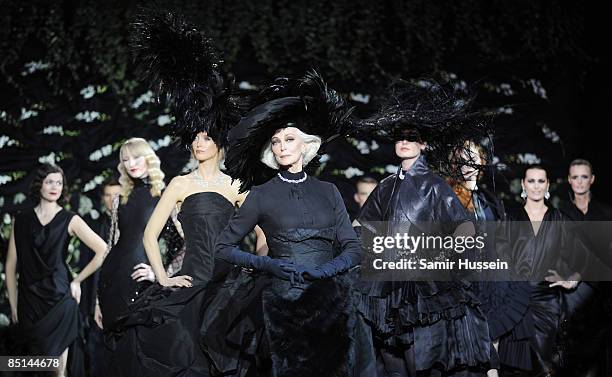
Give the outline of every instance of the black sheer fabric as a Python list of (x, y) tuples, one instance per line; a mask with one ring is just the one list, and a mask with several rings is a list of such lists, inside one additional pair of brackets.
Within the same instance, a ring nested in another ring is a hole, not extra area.
[(78, 304), (71, 295), (70, 286), (72, 279), (66, 261), (70, 236), (68, 232), (68, 226), (75, 213), (61, 209), (49, 223), (43, 226), (33, 210), (18, 214), (15, 219), (14, 227), (19, 276), (18, 285), (18, 299), (19, 333), (29, 355), (52, 356), (59, 356), (69, 347), (67, 371), (69, 376), (84, 376), (83, 341), (82, 337), (83, 323)]

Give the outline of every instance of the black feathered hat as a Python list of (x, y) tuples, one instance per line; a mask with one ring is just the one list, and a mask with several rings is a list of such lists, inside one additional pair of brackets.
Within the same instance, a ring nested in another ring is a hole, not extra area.
[(169, 106), (176, 120), (171, 133), (185, 146), (190, 146), (196, 134), (203, 131), (207, 132), (219, 147), (227, 147), (227, 130), (240, 120), (240, 97), (232, 91), (233, 82), (225, 78), (221, 71), (222, 61), (216, 51), (212, 40), (189, 24), (182, 18), (168, 11), (152, 8), (142, 9), (133, 24), (132, 45), (136, 61), (139, 66), (141, 79), (146, 82), (150, 82), (156, 93), (159, 100)]
[(463, 89), (449, 83), (441, 84), (432, 79), (421, 79), (412, 81), (398, 81), (391, 85), (390, 89), (379, 111), (370, 118), (354, 121), (358, 133), (373, 133), (383, 139), (393, 142), (404, 140), (427, 143), (426, 156), (429, 164), (441, 174), (450, 178), (462, 179), (460, 166), (467, 164), (474, 165), (460, 156), (467, 154), (472, 155), (467, 149), (466, 141), (480, 142), (491, 137), (491, 130), (485, 115), (481, 112), (471, 110), (474, 96)]
[(241, 191), (246, 191), (253, 185), (260, 184), (271, 178), (275, 171), (264, 164), (261, 160), (263, 150), (278, 128), (295, 127), (307, 134), (320, 136), (322, 142), (322, 146), (339, 136), (344, 134), (349, 123), (348, 119), (353, 109), (347, 103), (336, 91), (328, 87), (321, 76), (314, 69), (300, 79), (279, 78), (270, 86), (262, 91), (255, 107), (251, 109), (229, 133), (230, 145), (226, 155), (225, 166), (230, 177), (241, 180)]

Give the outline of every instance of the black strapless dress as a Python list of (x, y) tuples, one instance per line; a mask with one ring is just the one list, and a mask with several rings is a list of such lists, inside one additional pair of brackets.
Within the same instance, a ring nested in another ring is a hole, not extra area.
[(214, 247), (217, 237), (227, 224), (234, 211), (234, 206), (222, 195), (212, 192), (200, 192), (187, 197), (183, 203), (179, 217), (185, 235), (186, 251), (181, 270), (176, 275), (189, 275), (193, 277), (194, 287), (178, 289), (168, 288), (155, 284), (143, 291), (129, 308), (130, 312), (119, 318), (114, 336), (118, 348), (126, 352), (115, 352), (115, 361), (111, 369), (111, 376), (149, 376), (153, 377), (172, 376), (208, 376), (210, 367), (200, 344), (200, 336), (205, 310), (209, 306), (210, 296), (206, 287), (213, 277), (214, 265)]
[(84, 376), (83, 340), (82, 336), (83, 323), (78, 304), (73, 298), (70, 291), (71, 276), (66, 261), (70, 236), (68, 232), (68, 226), (75, 213), (61, 209), (47, 225), (42, 226), (33, 210), (18, 214), (15, 219), (14, 227), (19, 276), (18, 289), (19, 342), (23, 342), (28, 355), (53, 356), (60, 356), (67, 347), (69, 350), (67, 371), (69, 376)]

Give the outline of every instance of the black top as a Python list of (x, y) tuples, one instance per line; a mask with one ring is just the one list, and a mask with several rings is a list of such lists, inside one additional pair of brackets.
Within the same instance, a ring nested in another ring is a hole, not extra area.
[(575, 236), (575, 230), (567, 216), (557, 209), (548, 208), (542, 220), (537, 234), (534, 233), (533, 227), (525, 208), (519, 208), (508, 213), (508, 221), (505, 225), (503, 234), (498, 234), (497, 242), (498, 252), (504, 259), (512, 262), (510, 267), (519, 278), (531, 281), (541, 281), (549, 275), (548, 270), (553, 269), (560, 273), (564, 278), (575, 272), (580, 272), (584, 265), (585, 250), (583, 246)]
[(181, 270), (176, 275), (190, 275), (195, 283), (204, 283), (210, 281), (213, 275), (215, 243), (217, 236), (221, 233), (228, 223), (235, 210), (234, 205), (218, 192), (199, 192), (190, 195), (184, 200), (178, 217), (185, 235), (186, 250)]
[(158, 197), (152, 197), (150, 190), (150, 185), (142, 180), (137, 180), (133, 189), (128, 198), (127, 203), (120, 205), (118, 211), (118, 220), (119, 240), (111, 249), (101, 268), (99, 288), (99, 296), (105, 329), (109, 329), (119, 315), (126, 311), (127, 307), (147, 283), (138, 283), (131, 278), (134, 265), (141, 263), (148, 263), (148, 259), (144, 248), (143, 241), (144, 230), (151, 215), (159, 199)]
[(577, 221), (608, 221), (612, 220), (612, 209), (608, 206), (601, 202), (591, 196), (586, 214), (576, 207), (572, 201), (563, 202), (560, 206), (561, 211), (572, 220)]
[[(276, 176), (264, 184), (253, 187), (244, 203), (239, 209), (217, 241), (217, 252), (228, 251), (238, 246), (240, 242), (256, 225), (260, 226), (265, 234), (269, 249), (268, 255), (273, 258), (283, 258), (292, 260), (297, 264), (316, 266), (333, 259), (332, 248), (310, 249), (309, 253), (298, 252), (290, 245), (306, 238), (319, 237), (323, 239), (329, 238), (337, 242), (341, 251), (350, 253), (354, 265), (358, 264), (361, 257), (361, 247), (352, 227), (342, 199), (338, 190), (334, 185), (309, 176), (302, 183), (288, 183)], [(281, 175), (286, 179), (297, 180), (304, 177), (304, 172), (292, 173), (282, 170)]]

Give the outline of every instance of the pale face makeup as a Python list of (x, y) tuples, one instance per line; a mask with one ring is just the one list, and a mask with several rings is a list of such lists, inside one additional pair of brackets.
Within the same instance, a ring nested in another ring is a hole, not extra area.
[(568, 178), (568, 181), (575, 195), (582, 195), (587, 194), (590, 190), (590, 188), (593, 183), (595, 178), (590, 169), (588, 165), (575, 165), (570, 167)]
[(302, 138), (298, 136), (298, 129), (294, 127), (288, 127), (286, 128), (280, 129), (271, 137), (271, 148), (277, 162), (280, 166), (287, 167), (298, 165), (301, 167), (303, 162), (303, 155), (306, 150), (306, 146)]
[(128, 174), (131, 178), (136, 179), (146, 178), (148, 175), (148, 169), (145, 157), (143, 156), (135, 156), (130, 152), (129, 148), (125, 148), (122, 153), (121, 160)]
[(198, 133), (195, 137), (192, 143), (192, 154), (195, 159), (200, 162), (209, 160), (218, 156), (219, 150), (216, 144), (213, 139), (208, 136), (207, 132), (202, 131)]
[(468, 150), (462, 150), (461, 155), (462, 159), (470, 165), (461, 165), (461, 171), (465, 181), (476, 181), (478, 178), (479, 171), (477, 167), (483, 164), (480, 154), (472, 144)]
[(545, 194), (548, 190), (549, 186), (549, 182), (547, 178), (546, 171), (539, 169), (528, 169), (522, 182), (522, 186), (527, 194), (527, 198), (533, 201), (540, 201), (544, 199)]
[(44, 179), (42, 183), (40, 191), (41, 199), (49, 202), (53, 202), (58, 200), (61, 196), (63, 188), (63, 178), (61, 173), (49, 173)]

